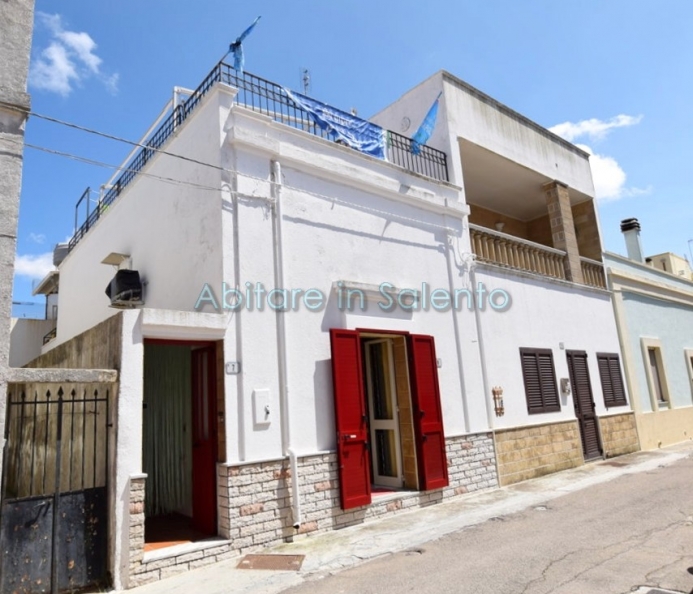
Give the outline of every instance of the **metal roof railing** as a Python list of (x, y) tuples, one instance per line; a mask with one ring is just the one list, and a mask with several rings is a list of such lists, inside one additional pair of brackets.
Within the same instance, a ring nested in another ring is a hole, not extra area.
[[(158, 150), (162, 148), (180, 125), (186, 120), (216, 83), (222, 82), (238, 89), (236, 103), (254, 111), (270, 116), (276, 121), (325, 139), (330, 139), (330, 132), (317, 125), (310, 114), (295, 103), (279, 85), (247, 72), (239, 72), (222, 60), (212, 70), (187, 100), (173, 108), (170, 114), (143, 144), (144, 145), (123, 168), (123, 172), (102, 196), (94, 210), (89, 207), (89, 187), (75, 205), (75, 232), (68, 245), (70, 252), (97, 221), (104, 212), (136, 177)], [(415, 155), (411, 139), (392, 131), (387, 131), (387, 161), (414, 173), (442, 181), (449, 181), (446, 153), (423, 144)], [(87, 200), (85, 220), (78, 226), (79, 205)]]

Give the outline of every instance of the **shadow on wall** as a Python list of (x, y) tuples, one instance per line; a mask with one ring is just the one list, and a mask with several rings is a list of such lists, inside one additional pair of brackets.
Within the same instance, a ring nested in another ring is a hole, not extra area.
[(334, 450), (336, 447), (336, 430), (334, 414), (334, 404), (332, 396), (332, 380), (331, 359), (322, 360), (316, 361), (313, 377), (314, 383), (314, 391), (316, 402), (315, 411), (316, 429), (317, 433), (316, 437), (319, 450)]

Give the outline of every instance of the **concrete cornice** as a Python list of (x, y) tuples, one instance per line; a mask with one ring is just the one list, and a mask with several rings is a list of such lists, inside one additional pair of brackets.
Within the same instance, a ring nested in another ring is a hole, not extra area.
[(662, 283), (641, 277), (621, 270), (610, 268), (607, 269), (609, 280), (614, 292), (630, 292), (649, 297), (655, 299), (678, 303), (684, 305), (693, 306), (693, 290), (687, 291)]
[(8, 368), (0, 370), (0, 379), (7, 383), (53, 383), (57, 384), (64, 383), (112, 383), (117, 381), (118, 377), (118, 372), (114, 370), (92, 369), (78, 369), (56, 368), (47, 369), (31, 368)]
[(490, 272), (503, 274), (509, 276), (516, 276), (531, 279), (540, 282), (560, 286), (575, 291), (587, 292), (606, 297), (611, 297), (612, 293), (610, 290), (573, 282), (568, 280), (554, 278), (531, 272), (512, 268), (487, 262), (477, 261), (475, 264), (478, 270), (486, 270)]
[(505, 115), (532, 129), (536, 132), (578, 155), (588, 159), (590, 155), (585, 151), (523, 115), (455, 76), (447, 71), (443, 70), (442, 73), (443, 79), (485, 103), (496, 109)]
[[(325, 179), (342, 183), (429, 211), (461, 218), (469, 214), (469, 206), (453, 198), (462, 190), (451, 183), (432, 179), (404, 169), (392, 163), (359, 153), (354, 150), (316, 136), (305, 133), (275, 121), (270, 117), (239, 106), (233, 106), (234, 116), (239, 121), (248, 120), (248, 127), (235, 125), (228, 130), (227, 142), (232, 145), (239, 145), (259, 154), (269, 154), (304, 170), (308, 170)], [(297, 142), (290, 142), (281, 137), (296, 136)], [(268, 132), (259, 134), (258, 125), (266, 127)], [(421, 180), (421, 185), (409, 185), (409, 181)], [(364, 166), (357, 164), (362, 159)], [(316, 145), (315, 151), (311, 145)]]
[[(604, 255), (608, 258), (610, 258), (641, 270), (646, 274), (656, 276), (662, 279), (664, 283), (684, 284), (690, 286), (690, 291), (693, 292), (693, 281), (653, 267), (644, 263), (638, 262), (622, 255), (610, 252), (605, 252)], [(649, 281), (644, 277), (637, 277), (643, 279), (643, 282), (651, 282), (656, 285), (657, 281)], [(611, 269), (615, 272), (621, 272), (621, 269)], [(634, 279), (635, 275), (630, 274)], [(607, 261), (604, 266), (608, 266)], [(624, 271), (624, 274), (629, 274)], [(670, 284), (669, 286), (675, 286)]]

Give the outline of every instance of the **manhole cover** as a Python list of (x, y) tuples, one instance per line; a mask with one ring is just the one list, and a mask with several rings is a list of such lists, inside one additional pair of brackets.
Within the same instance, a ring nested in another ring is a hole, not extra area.
[(283, 571), (299, 571), (306, 555), (272, 555), (250, 554), (242, 558), (237, 567), (237, 568), (242, 569), (268, 570)]

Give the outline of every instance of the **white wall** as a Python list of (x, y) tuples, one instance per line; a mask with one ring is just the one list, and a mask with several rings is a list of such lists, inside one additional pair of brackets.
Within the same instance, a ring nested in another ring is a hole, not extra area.
[[(126, 312), (123, 318), (123, 350), (118, 408), (118, 466), (113, 490), (117, 504), (114, 532), (118, 537), (115, 565), (124, 571), (127, 563), (127, 490), (129, 477), (141, 473), (143, 341), (147, 338), (224, 340), (224, 362), (240, 361), (242, 373), (225, 375), (228, 462), (276, 458), (282, 456), (277, 343), (277, 313), (268, 309), (216, 313), (208, 306), (199, 312), (192, 311), (205, 283), (209, 283), (218, 298), (222, 298), (222, 280), (231, 286), (262, 283), (268, 290), (276, 287), (270, 176), (273, 159), (282, 163), (281, 196), (283, 210), (284, 288), (318, 289), (330, 299), (320, 313), (301, 309), (285, 313), (292, 447), (302, 455), (335, 448), (329, 328), (382, 327), (393, 323), (399, 330), (435, 335), (438, 356), (444, 361), (440, 373), (445, 430), (448, 435), (488, 429), (473, 317), (435, 311), (391, 316), (346, 316), (336, 307), (331, 285), (338, 280), (418, 288), (424, 280), (434, 288), (462, 287), (469, 280), (460, 269), (459, 253), (468, 251), (468, 240), (461, 239), (465, 207), (459, 203), (459, 188), (436, 183), (338, 145), (297, 132), (244, 109), (226, 110), (225, 98), (212, 91), (200, 111), (167, 150), (198, 150), (194, 158), (219, 163), (228, 170), (221, 174), (178, 164), (176, 175), (222, 188), (220, 192), (197, 193), (175, 186), (172, 194), (160, 192), (161, 185), (145, 178), (138, 180), (64, 262), (61, 271), (61, 337), (97, 322), (112, 311), (98, 301), (113, 271), (97, 262), (112, 250), (132, 254), (133, 264), (149, 281), (145, 309)], [(270, 389), (270, 425), (253, 423), (253, 391)], [(223, 149), (212, 156), (215, 139), (226, 133)], [(448, 250), (448, 231), (454, 239), (455, 254)], [(458, 348), (454, 325), (464, 339)], [(186, 249), (173, 249), (183, 241)]]
[(403, 133), (409, 136), (414, 134), (441, 89), (443, 94), (434, 133), (427, 144), (446, 152), (450, 163), (453, 182), (462, 186), (462, 167), (457, 139), (465, 139), (532, 170), (537, 171), (549, 179), (556, 179), (589, 196), (595, 196), (589, 163), (584, 153), (523, 116), (446, 72), (441, 71), (426, 80), (372, 118), (375, 123), (399, 132), (403, 117), (409, 117), (412, 123), (411, 129)]
[(55, 327), (55, 320), (48, 320), (17, 318), (12, 318), (10, 325), (10, 340), (9, 363), (9, 367), (22, 367), (34, 359), (41, 355), (44, 336)]
[(518, 273), (480, 265), (476, 273), (477, 279), (489, 287), (502, 288), (512, 296), (512, 306), (505, 312), (485, 311), (481, 321), (490, 387), (501, 386), (504, 391), (505, 416), (494, 419), (495, 427), (500, 428), (575, 419), (573, 395), (566, 397), (561, 395), (561, 412), (528, 415), (519, 351), (520, 347), (552, 349), (559, 394), (560, 378), (569, 378), (566, 350), (586, 351), (593, 396), (597, 414), (629, 412), (630, 407), (626, 406), (606, 410), (596, 358), (596, 352), (620, 353), (620, 349), (611, 300), (607, 293)]
[[(139, 271), (145, 285), (145, 302), (148, 307), (178, 310), (191, 310), (204, 283), (219, 283), (222, 272), (220, 243), (221, 237), (221, 176), (219, 170), (199, 165), (166, 155), (158, 155), (107, 209), (99, 221), (77, 245), (60, 266), (61, 288), (59, 298), (58, 333), (52, 348), (115, 314), (104, 291), (116, 272), (112, 266), (100, 263), (111, 251), (131, 255), (132, 268)], [(219, 124), (220, 113), (230, 101), (228, 94), (214, 93), (205, 97), (203, 103), (183, 125), (165, 148), (167, 152), (191, 156), (200, 161), (218, 165), (222, 133)], [(195, 184), (204, 188), (166, 182), (147, 175), (152, 175)]]
[[(467, 210), (459, 204), (459, 189), (410, 175), (396, 167), (345, 148), (295, 131), (243, 110), (237, 110), (226, 125), (231, 130), (222, 162), (245, 173), (232, 180), (241, 194), (236, 204), (232, 199), (223, 210), (224, 278), (229, 285), (261, 282), (267, 288), (274, 288), (273, 221), (266, 199), (271, 196), (270, 175), (272, 159), (282, 164), (282, 189), (285, 288), (319, 289), (328, 299), (325, 309), (315, 313), (303, 308), (285, 313), (292, 448), (303, 454), (335, 448), (329, 328), (388, 327), (435, 336), (438, 355), (444, 362), (440, 375), (446, 434), (487, 429), (478, 351), (471, 337), (476, 333), (473, 317), (460, 319), (464, 383), (461, 379), (452, 313), (423, 312), (406, 315), (377, 315), (381, 310), (371, 308), (364, 316), (346, 315), (338, 309), (332, 285), (339, 280), (377, 285), (388, 281), (399, 287), (420, 287), (424, 281), (436, 288), (458, 287), (466, 280), (452, 262), (453, 278), (448, 274), (447, 226), (458, 239), (454, 242), (460, 251), (468, 251), (468, 243), (462, 240), (462, 216)], [(254, 460), (281, 456), (276, 312), (243, 310), (231, 316), (226, 341), (226, 360), (241, 360), (242, 375), (226, 377), (227, 415), (229, 426), (229, 460)], [(272, 420), (269, 426), (254, 426), (252, 391), (270, 389)], [(462, 391), (468, 398), (466, 415)]]

